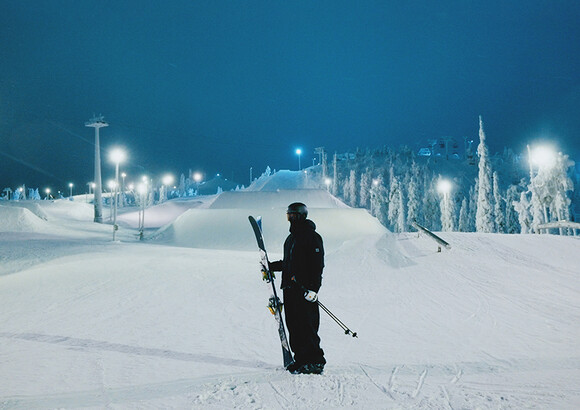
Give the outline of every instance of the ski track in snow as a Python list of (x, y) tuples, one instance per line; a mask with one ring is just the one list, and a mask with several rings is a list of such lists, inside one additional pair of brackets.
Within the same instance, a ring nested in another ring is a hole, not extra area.
[[(487, 382), (470, 382), (458, 387), (443, 383), (441, 377), (431, 381), (423, 379), (421, 393), (417, 395), (416, 375), (401, 376), (391, 399), (365, 375), (362, 379), (349, 369), (336, 368), (321, 376), (303, 375), (291, 375), (281, 370), (271, 373), (224, 375), (212, 378), (197, 378), (121, 388), (105, 388), (92, 391), (82, 391), (63, 394), (50, 394), (33, 397), (0, 397), (0, 408), (15, 409), (74, 407), (79, 403), (92, 407), (155, 408), (156, 404), (175, 396), (180, 396), (194, 408), (268, 408), (288, 409), (293, 408), (310, 408), (319, 409), (349, 407), (358, 408), (424, 408), (432, 409), (451, 408), (520, 408), (531, 402), (540, 408), (547, 408), (554, 399), (561, 398), (562, 394), (554, 393), (540, 386), (500, 384), (494, 385)], [(139, 404), (146, 401), (152, 402), (150, 406)], [(568, 392), (578, 396), (578, 390)]]

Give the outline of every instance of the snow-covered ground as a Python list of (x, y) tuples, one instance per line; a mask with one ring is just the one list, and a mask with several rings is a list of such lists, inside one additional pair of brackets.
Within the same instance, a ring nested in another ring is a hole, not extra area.
[[(93, 207), (81, 201), (0, 202), (0, 408), (19, 409), (66, 408), (124, 408), (275, 409), (352, 407), (362, 409), (476, 409), (520, 408), (569, 409), (580, 408), (580, 238), (555, 236), (440, 233), (453, 247), (438, 254), (435, 242), (418, 233), (393, 234), (386, 231), (366, 211), (348, 208), (322, 190), (293, 190), (301, 185), (274, 179), (250, 190), (191, 200), (172, 201), (146, 210), (148, 241), (137, 241), (134, 210), (123, 208), (117, 242), (112, 242), (112, 226), (92, 223)], [(322, 313), (320, 334), (328, 363), (323, 375), (292, 375), (284, 371), (275, 321), (266, 307), (270, 286), (261, 281), (254, 238), (246, 215), (263, 215), (266, 241), (272, 258), (279, 257), (286, 232), (285, 207), (292, 197), (311, 205), (311, 216), (328, 245), (321, 301), (360, 336), (356, 339), (345, 335), (333, 321)], [(288, 181), (293, 181), (289, 173), (280, 174)]]

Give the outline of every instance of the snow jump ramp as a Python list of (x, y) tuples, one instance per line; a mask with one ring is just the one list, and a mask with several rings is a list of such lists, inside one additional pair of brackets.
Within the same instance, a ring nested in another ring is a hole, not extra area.
[(285, 212), (288, 204), (295, 201), (305, 202), (309, 208), (309, 219), (313, 220), (317, 226), (317, 231), (322, 235), (327, 253), (339, 248), (345, 242), (369, 236), (380, 236), (388, 231), (364, 209), (350, 208), (323, 190), (289, 190), (274, 192), (230, 192), (222, 194), (208, 209), (190, 209), (180, 216), (174, 222), (163, 227), (152, 236), (153, 241), (177, 246), (210, 249), (255, 250), (256, 246), (252, 230), (247, 220), (248, 214), (256, 217), (261, 216), (265, 242), (272, 253), (281, 252), (284, 240), (288, 234), (289, 225)]

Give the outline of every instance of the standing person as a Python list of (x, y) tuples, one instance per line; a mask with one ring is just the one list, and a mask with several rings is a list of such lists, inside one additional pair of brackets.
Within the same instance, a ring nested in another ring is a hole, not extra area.
[(287, 218), (290, 223), (290, 234), (284, 242), (284, 256), (283, 260), (270, 263), (270, 270), (275, 271), (282, 271), (282, 282), (281, 287), (283, 291), (286, 321), (290, 337), (290, 345), (294, 355), (294, 363), (287, 367), (290, 372), (296, 374), (321, 374), (325, 364), (324, 352), (320, 347), (320, 339), (318, 335), (319, 323), (320, 318), (317, 293), (321, 286), (324, 263), (324, 253), (322, 237), (316, 232), (316, 224), (307, 218), (308, 211), (305, 204), (297, 202), (289, 205), (287, 211)]

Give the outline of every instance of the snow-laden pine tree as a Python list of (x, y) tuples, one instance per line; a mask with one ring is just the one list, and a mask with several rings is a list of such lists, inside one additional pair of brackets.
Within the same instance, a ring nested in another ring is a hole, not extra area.
[(419, 179), (419, 168), (417, 164), (413, 161), (410, 171), (408, 173), (408, 178), (404, 179), (408, 181), (406, 185), (407, 189), (407, 221), (411, 222), (415, 221), (419, 222), (418, 216), (420, 212), (420, 204)]
[(327, 154), (323, 149), (322, 154), (322, 180), (324, 184), (328, 174), (328, 167)]
[(531, 195), (530, 206), (531, 221), (530, 224), (530, 232), (535, 233), (539, 233), (539, 226), (547, 222), (547, 211), (544, 206), (542, 202), (537, 188), (535, 184), (533, 177), (529, 186), (529, 191)]
[(570, 214), (569, 210), (571, 201), (568, 197), (568, 192), (573, 191), (574, 187), (572, 180), (569, 178), (567, 172), (569, 167), (573, 165), (566, 154), (558, 153), (552, 164), (539, 168), (537, 175), (533, 178), (530, 189), (533, 189), (533, 200), (537, 201), (531, 203), (534, 210), (534, 228), (536, 229), (539, 224), (535, 222), (536, 215), (540, 213), (539, 208), (543, 211), (543, 218), (545, 222), (561, 221), (570, 219)]
[(184, 197), (185, 195), (186, 190), (185, 175), (182, 173), (180, 177), (180, 181), (178, 189), (178, 193), (179, 197)]
[(424, 192), (423, 203), (423, 224), (429, 229), (435, 231), (441, 230), (441, 217), (440, 202), (436, 191), (435, 184), (435, 180), (432, 178), (430, 183), (426, 185)]
[(477, 151), (479, 158), (479, 171), (478, 176), (479, 184), (476, 217), (476, 231), (487, 233), (494, 231), (494, 219), (492, 201), (492, 179), (491, 167), (489, 161), (488, 149), (485, 142), (485, 134), (483, 128), (483, 123), (481, 115), (479, 118), (479, 134), (480, 142)]
[(361, 174), (360, 186), (359, 201), (359, 207), (364, 208), (369, 208), (369, 203), (371, 184), (371, 175), (368, 167), (367, 170)]
[(376, 217), (385, 226), (387, 226), (388, 220), (387, 213), (387, 209), (388, 193), (384, 184), (384, 180), (381, 174), (372, 182), (371, 195), (371, 214)]
[[(455, 230), (455, 202), (450, 191), (444, 192), (439, 192), (440, 196), (441, 223), (442, 231), (450, 232)], [(437, 183), (439, 187), (442, 180), (440, 176)]]
[(350, 178), (348, 177), (346, 177), (342, 183), (343, 201), (348, 204), (350, 203), (350, 192), (351, 192), (349, 188), (350, 182)]
[(351, 168), (350, 172), (350, 176), (348, 179), (348, 186), (349, 194), (348, 192), (349, 199), (349, 203), (351, 207), (356, 207), (357, 205), (357, 185), (356, 170)]
[(395, 232), (405, 232), (405, 222), (403, 204), (403, 197), (402, 188), (397, 177), (393, 175), (389, 194), (388, 211), (388, 219)]
[(523, 234), (532, 233), (532, 216), (530, 212), (531, 205), (527, 198), (527, 192), (521, 192), (520, 196), (520, 200), (513, 203), (514, 208), (518, 214), (518, 218), (519, 224), (521, 228), (520, 233)]
[(477, 205), (477, 194), (478, 190), (479, 182), (478, 178), (475, 179), (475, 184), (470, 187), (469, 192), (468, 201), (469, 199), (468, 214), (468, 232), (475, 232), (475, 225)]
[(402, 190), (401, 189), (401, 193), (399, 196), (399, 206), (400, 212), (398, 213), (398, 217), (396, 221), (395, 227), (397, 232), (406, 232), (407, 230), (407, 225), (405, 216), (404, 205), (404, 194)]
[(468, 203), (467, 198), (464, 197), (462, 201), (459, 215), (459, 219), (458, 230), (461, 232), (468, 232), (470, 231), (469, 220), (469, 214)]
[(504, 200), (502, 197), (499, 186), (499, 177), (497, 172), (493, 172), (493, 186), (494, 208), (495, 222), (496, 232), (501, 233), (505, 233), (506, 231), (505, 211)]
[(556, 165), (554, 172), (554, 176), (557, 182), (555, 183), (556, 197), (552, 206), (553, 212), (559, 221), (565, 220), (570, 221), (570, 209), (571, 201), (568, 196), (568, 192), (573, 192), (574, 188), (574, 184), (572, 180), (568, 175), (568, 169), (574, 165), (573, 161), (569, 160), (568, 156), (561, 153), (559, 153), (557, 158)]
[(333, 170), (332, 187), (331, 191), (332, 195), (337, 196), (338, 194), (338, 183), (339, 185), (338, 178), (338, 163), (337, 154), (335, 151), (333, 158)]
[(514, 202), (519, 201), (521, 189), (519, 189), (518, 185), (511, 184), (506, 193), (506, 233), (511, 234), (515, 234), (520, 232), (521, 228), (518, 219), (518, 214), (514, 207)]
[(165, 185), (161, 185), (160, 189), (159, 190), (159, 199), (158, 203), (162, 203), (166, 201), (167, 201), (167, 188)]

